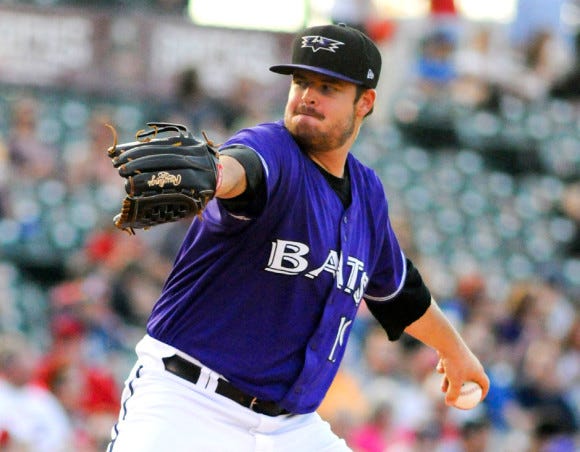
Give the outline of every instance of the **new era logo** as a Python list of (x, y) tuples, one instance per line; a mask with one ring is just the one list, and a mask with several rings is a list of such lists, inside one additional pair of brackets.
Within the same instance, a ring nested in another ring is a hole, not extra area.
[(313, 52), (317, 52), (319, 50), (325, 50), (334, 53), (340, 46), (345, 44), (339, 41), (328, 38), (321, 36), (302, 36), (302, 48), (311, 48)]
[(367, 73), (367, 74), (366, 78), (370, 80), (374, 79), (374, 73), (370, 68)]

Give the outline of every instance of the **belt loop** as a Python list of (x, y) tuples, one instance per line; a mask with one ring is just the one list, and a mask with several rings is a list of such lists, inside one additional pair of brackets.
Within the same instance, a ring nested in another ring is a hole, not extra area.
[(198, 386), (205, 389), (208, 385), (210, 379), (209, 377), (209, 373), (207, 369), (203, 367), (200, 367), (200, 378), (198, 379), (197, 386)]
[(202, 374), (207, 377), (204, 388), (212, 392), (216, 392), (217, 387), (218, 383), (218, 375), (214, 372), (206, 368), (202, 368)]
[(254, 407), (256, 404), (258, 399), (256, 398), (258, 397), (253, 397), (250, 403), (248, 408), (253, 411), (254, 411)]

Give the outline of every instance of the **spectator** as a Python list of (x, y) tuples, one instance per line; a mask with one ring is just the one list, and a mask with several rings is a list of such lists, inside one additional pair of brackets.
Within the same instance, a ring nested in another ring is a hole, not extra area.
[(466, 422), (460, 426), (460, 446), (458, 452), (491, 452), (490, 430), (490, 426), (484, 418), (483, 420), (472, 420)]
[(548, 30), (541, 29), (534, 32), (527, 43), (523, 47), (520, 53), (521, 59), (517, 68), (507, 84), (506, 89), (528, 102), (545, 100), (552, 87), (566, 72), (570, 65), (567, 52), (554, 33)]
[(16, 181), (32, 181), (53, 176), (55, 173), (57, 161), (57, 151), (42, 141), (38, 134), (38, 117), (41, 112), (41, 106), (32, 96), (17, 100), (12, 104), (10, 133), (8, 139), (8, 151), (11, 164), (14, 171), (11, 175)]
[(394, 425), (392, 417), (392, 405), (387, 402), (378, 402), (375, 406), (367, 421), (358, 426), (354, 427), (347, 437), (349, 446), (356, 452), (375, 452), (406, 451), (412, 442), (412, 436), (407, 432), (402, 429), (399, 429)]
[(509, 43), (504, 40), (499, 32), (491, 27), (492, 26), (483, 26), (475, 27), (473, 34), (466, 37), (458, 47), (455, 56), (455, 62), (457, 73), (457, 80), (454, 97), (459, 103), (473, 107), (497, 111), (499, 107), (499, 100), (506, 84), (510, 79), (515, 69), (514, 55)]
[(437, 360), (437, 355), (433, 350), (426, 347), (409, 337), (405, 337), (402, 354), (401, 363), (403, 367), (402, 377), (395, 380), (398, 384), (395, 392), (390, 394), (397, 403), (393, 408), (393, 421), (396, 427), (405, 431), (418, 431), (431, 422), (436, 411), (437, 403), (443, 399), (439, 391), (435, 394), (431, 391), (433, 374), (433, 368)]
[(24, 336), (16, 334), (4, 334), (0, 339), (0, 431), (4, 432), (5, 441), (11, 446), (19, 446), (30, 452), (67, 452), (70, 444), (72, 429), (70, 421), (63, 407), (53, 393), (33, 383), (33, 376), (38, 357), (38, 353)]
[(229, 95), (224, 100), (224, 105), (226, 105), (226, 117), (225, 126), (231, 131), (238, 130), (252, 124), (266, 121), (271, 119), (269, 108), (264, 108), (264, 106), (269, 104), (268, 96), (270, 95), (264, 87), (260, 85), (257, 81), (250, 78), (241, 76), (235, 80)]
[(423, 91), (429, 95), (444, 95), (441, 91), (448, 91), (457, 75), (455, 67), (454, 54), (456, 47), (456, 41), (453, 35), (445, 30), (441, 29), (427, 35), (421, 42), (418, 57), (416, 72), (419, 86)]
[(129, 325), (143, 328), (146, 323), (148, 317), (153, 303), (161, 289), (162, 285), (162, 281), (153, 274), (146, 265), (138, 261), (135, 261), (122, 270), (120, 274), (115, 277), (112, 283), (112, 289), (111, 306), (115, 312), (123, 319), (123, 322)]
[(378, 377), (397, 379), (402, 365), (403, 351), (399, 345), (384, 341), (384, 333), (381, 327), (374, 322), (369, 326), (363, 339), (362, 362), (356, 363), (362, 372), (362, 379), (370, 383)]
[(109, 369), (90, 361), (90, 357), (86, 325), (80, 318), (70, 313), (60, 313), (53, 318), (51, 327), (52, 343), (49, 349), (43, 356), (37, 371), (37, 381), (52, 392), (58, 399), (66, 411), (74, 426), (74, 438), (75, 450), (94, 446), (106, 440), (109, 432), (99, 435), (97, 431), (91, 431), (88, 427), (91, 423), (103, 418), (109, 422), (109, 427), (118, 414), (120, 400), (118, 393), (119, 389), (116, 375)]
[(497, 329), (497, 333), (499, 342), (508, 344), (511, 351), (516, 356), (521, 356), (531, 340), (541, 336), (541, 327), (540, 304), (534, 292), (534, 286), (532, 282), (525, 281), (512, 284), (505, 302), (505, 314), (503, 318), (498, 320)]
[(576, 447), (574, 433), (567, 430), (567, 419), (561, 417), (563, 414), (556, 409), (544, 408), (539, 413), (534, 427), (531, 445), (530, 452), (574, 452), (578, 450)]
[(540, 430), (548, 429), (550, 432), (555, 431), (559, 434), (570, 436), (576, 434), (578, 428), (576, 420), (577, 415), (570, 405), (563, 391), (563, 385), (556, 372), (557, 366), (561, 352), (560, 346), (555, 340), (541, 339), (531, 343), (523, 359), (521, 374), (517, 380), (516, 391), (516, 399), (519, 405), (524, 411), (531, 425)]
[(170, 118), (163, 118), (168, 121), (182, 123), (198, 133), (205, 131), (212, 140), (219, 142), (223, 139), (238, 118), (240, 111), (235, 109), (218, 97), (211, 96), (205, 92), (203, 85), (198, 72), (195, 68), (187, 68), (178, 74), (175, 83), (173, 96), (168, 105), (164, 106), (160, 112), (162, 116), (171, 111)]
[(87, 138), (83, 141), (72, 141), (65, 149), (66, 174), (66, 180), (73, 191), (89, 188), (93, 190), (109, 186), (119, 187), (118, 178), (114, 171), (111, 171), (111, 162), (105, 158), (106, 150), (113, 144), (113, 136), (111, 131), (105, 124), (114, 124), (110, 113), (105, 108), (96, 108), (92, 113), (87, 126)]
[(453, 91), (457, 78), (454, 56), (456, 48), (456, 41), (453, 34), (443, 29), (439, 29), (433, 32), (428, 32), (420, 41), (415, 60), (405, 86), (395, 100), (393, 110), (395, 123), (402, 132), (408, 142), (433, 149), (455, 145), (457, 141), (454, 111)]

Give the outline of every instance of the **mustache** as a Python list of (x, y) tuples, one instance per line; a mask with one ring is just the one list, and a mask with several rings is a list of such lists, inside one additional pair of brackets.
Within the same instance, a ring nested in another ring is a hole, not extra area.
[(314, 117), (321, 120), (325, 118), (325, 116), (317, 111), (316, 109), (303, 105), (301, 105), (296, 108), (295, 113), (296, 114), (306, 115)]

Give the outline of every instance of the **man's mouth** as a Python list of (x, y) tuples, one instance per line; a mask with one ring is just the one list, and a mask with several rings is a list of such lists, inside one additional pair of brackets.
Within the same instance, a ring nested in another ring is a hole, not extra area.
[(314, 109), (306, 107), (298, 107), (295, 114), (300, 115), (310, 116), (320, 120), (324, 120), (324, 115), (321, 114)]

